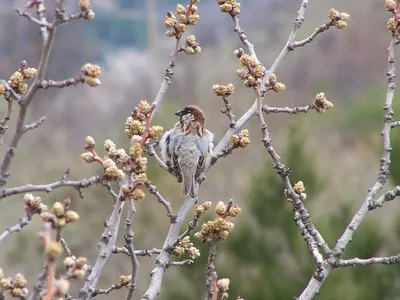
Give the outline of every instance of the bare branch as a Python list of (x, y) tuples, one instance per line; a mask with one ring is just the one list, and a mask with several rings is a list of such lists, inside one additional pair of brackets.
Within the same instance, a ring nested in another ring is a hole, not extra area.
[[(154, 158), (157, 163), (158, 163), (160, 167), (166, 170), (172, 174), (172, 172), (169, 168), (164, 162), (157, 154), (155, 150), (154, 144), (152, 144), (149, 140), (145, 145), (147, 149), (147, 154)], [(173, 175), (175, 176), (174, 173)]]
[(129, 291), (126, 299), (131, 300), (134, 292), (136, 288), (136, 284), (138, 276), (138, 270), (140, 265), (135, 253), (133, 245), (133, 238), (134, 234), (132, 230), (132, 224), (133, 216), (136, 211), (134, 204), (133, 199), (129, 199), (129, 212), (127, 218), (125, 222), (126, 228), (125, 240), (126, 244), (125, 246), (128, 250), (131, 261), (132, 268), (131, 277), (131, 281), (129, 287)]
[(327, 30), (332, 26), (334, 25), (334, 21), (330, 21), (315, 29), (315, 30), (310, 36), (303, 40), (299, 41), (294, 41), (293, 43), (289, 44), (289, 50), (294, 50), (295, 48), (304, 46), (312, 42), (316, 36), (323, 32)]
[(290, 115), (294, 115), (300, 113), (307, 113), (309, 110), (314, 108), (314, 105), (310, 104), (309, 105), (302, 107), (296, 107), (292, 108), (286, 107), (282, 108), (274, 107), (270, 107), (266, 105), (263, 105), (262, 109), (264, 113), (268, 114), (275, 113), (273, 114), (280, 113), (286, 113)]
[[(148, 249), (142, 250), (135, 250), (134, 252), (136, 256), (147, 256), (151, 257), (154, 254), (159, 254), (161, 253), (161, 249), (158, 249), (154, 248), (149, 250)], [(128, 249), (125, 247), (115, 247), (113, 251), (114, 254), (124, 254), (128, 256), (130, 256)]]
[(15, 8), (15, 9), (19, 16), (21, 16), (27, 18), (29, 21), (42, 27), (42, 26), (45, 27), (49, 28), (50, 26), (46, 19), (44, 22), (43, 22), (38, 19), (34, 17), (29, 13), (21, 10), (17, 8)]
[(164, 206), (167, 211), (167, 216), (170, 218), (171, 222), (172, 223), (173, 223), (177, 220), (176, 219), (177, 216), (173, 213), (171, 205), (168, 201), (165, 200), (157, 189), (155, 185), (152, 184), (150, 180), (146, 180), (145, 184), (151, 194), (152, 194), (156, 197), (159, 202), (160, 203)]
[[(176, 222), (171, 224), (163, 246), (163, 248), (160, 254), (157, 258), (155, 266), (153, 269), (150, 284), (147, 290), (141, 299), (144, 300), (149, 300), (154, 299), (160, 293), (164, 273), (168, 267), (168, 262), (170, 261), (171, 253), (169, 250), (176, 241), (179, 235), (180, 228), (181, 228), (186, 217), (192, 208), (195, 203), (197, 202), (197, 198), (186, 198), (179, 211), (177, 215)], [(198, 189), (198, 185), (196, 191), (196, 193)]]
[(301, 230), (301, 234), (306, 242), (309, 250), (313, 257), (318, 269), (320, 268), (324, 260), (324, 259), (319, 251), (316, 243), (314, 238), (312, 237), (303, 223), (301, 219), (300, 213), (298, 211), (294, 210), (294, 220), (296, 224), (300, 229)]
[(40, 298), (40, 294), (43, 290), (45, 287), (46, 280), (48, 271), (48, 267), (47, 262), (43, 267), (43, 269), (41, 273), (39, 275), (33, 287), (33, 293), (30, 295), (29, 300), (36, 300)]
[(366, 259), (362, 259), (356, 258), (352, 259), (344, 260), (343, 259), (339, 260), (335, 266), (340, 267), (345, 267), (366, 266), (376, 264), (385, 264), (383, 265), (399, 264), (400, 262), (400, 254), (388, 257), (374, 257)]
[(30, 220), (31, 222), (32, 216), (29, 214), (27, 214), (27, 215), (20, 219), (16, 225), (12, 227), (7, 228), (5, 232), (3, 232), (0, 236), (0, 243), (13, 233), (18, 232), (29, 223)]
[(215, 260), (217, 252), (216, 251), (216, 245), (213, 241), (213, 243), (209, 245), (209, 253), (207, 265), (206, 270), (207, 280), (206, 278), (207, 295), (206, 299), (209, 300), (216, 300), (218, 296), (217, 279), (218, 277), (215, 268)]
[[(174, 74), (174, 69), (176, 64), (176, 60), (178, 53), (182, 51), (182, 49), (180, 45), (180, 38), (176, 38), (174, 50), (173, 51), (170, 55), (170, 59), (169, 66), (166, 70), (165, 76), (160, 88), (153, 103), (154, 105), (155, 103), (156, 110), (157, 110), (164, 96), (164, 95), (168, 88), (171, 83), (172, 78)], [(150, 121), (150, 123), (152, 119), (154, 115), (155, 114), (152, 114)]]
[(0, 121), (0, 145), (4, 144), (3, 143), (3, 137), (5, 134), (8, 128), (7, 122), (11, 119), (11, 115), (13, 110), (13, 102), (11, 99), (7, 101), (7, 109), (5, 113), (5, 115), (2, 121)]
[(391, 128), (397, 127), (400, 126), (400, 121), (396, 121), (392, 123), (391, 124)]
[[(15, 130), (7, 151), (2, 160), (0, 166), (0, 189), (5, 185), (10, 174), (10, 168), (14, 153), (24, 132), (25, 121), (29, 105), (33, 99), (40, 86), (40, 82), (43, 80), (46, 73), (48, 63), (55, 35), (55, 20), (50, 28), (41, 25), (41, 32), (43, 41), (42, 52), (37, 70), (39, 71), (37, 75), (24, 97), (19, 100), (20, 104), (20, 109)], [(36, 0), (31, 4), (35, 5), (40, 20), (44, 25), (47, 20), (45, 14), (46, 9), (42, 0)]]
[(98, 295), (103, 294), (107, 295), (111, 292), (118, 289), (122, 289), (121, 288), (126, 286), (126, 285), (120, 282), (121, 283), (114, 284), (109, 287), (110, 288), (104, 289), (95, 289), (97, 290), (93, 293), (93, 297), (97, 296)]
[(232, 106), (230, 102), (227, 97), (222, 97), (223, 101), (224, 101), (225, 107), (224, 109), (221, 109), (221, 112), (226, 115), (229, 119), (229, 122), (230, 128), (235, 128), (236, 123), (235, 120), (235, 116), (232, 112)]
[(73, 77), (62, 81), (44, 80), (43, 79), (40, 83), (40, 88), (47, 89), (51, 87), (63, 88), (66, 87), (73, 85), (75, 86), (80, 83), (84, 83), (85, 77), (84, 75), (80, 75), (80, 76)]
[(400, 196), (400, 187), (399, 185), (394, 188), (394, 189), (387, 192), (376, 200), (374, 199), (370, 201), (368, 208), (370, 210), (372, 210), (382, 206), (385, 202), (391, 201), (395, 199), (396, 197)]
[[(100, 276), (106, 264), (113, 253), (116, 247), (116, 241), (117, 237), (123, 210), (124, 202), (122, 191), (120, 191), (118, 199), (114, 205), (111, 215), (105, 224), (105, 231), (103, 232), (99, 246), (99, 254), (95, 263), (89, 275), (86, 280), (85, 284), (78, 294), (78, 299), (82, 300), (91, 299), (96, 290), (96, 286)], [(124, 178), (121, 183), (120, 186), (126, 185), (131, 187), (133, 184), (133, 179), (132, 174), (126, 173)]]
[(28, 125), (25, 125), (25, 128), (24, 133), (30, 130), (38, 128), (46, 119), (46, 118), (47, 117), (43, 116), (36, 121)]
[[(387, 78), (388, 82), (384, 110), (384, 125), (382, 133), (383, 145), (383, 152), (380, 161), (380, 168), (377, 180), (373, 187), (370, 189), (361, 207), (353, 217), (350, 223), (338, 241), (333, 251), (335, 257), (340, 257), (348, 244), (352, 239), (355, 231), (356, 231), (368, 212), (369, 208), (373, 208), (380, 202), (385, 202), (382, 200), (377, 199), (377, 203), (373, 201), (376, 195), (382, 188), (386, 182), (389, 175), (390, 151), (391, 153), (390, 138), (390, 130), (392, 127), (392, 120), (393, 116), (392, 103), (394, 97), (395, 83), (395, 48), (397, 36), (393, 33), (390, 45), (388, 49), (388, 67)], [(332, 264), (328, 265), (324, 265), (321, 277), (317, 280), (316, 278), (312, 277), (307, 286), (298, 299), (301, 300), (305, 300), (312, 299), (319, 291), (326, 278), (332, 269)]]
[(76, 259), (75, 255), (73, 253), (66, 242), (62, 237), (60, 240), (60, 241), (62, 245), (68, 256), (74, 259)]
[(101, 183), (102, 177), (100, 176), (92, 176), (91, 178), (74, 181), (64, 179), (64, 178), (59, 181), (49, 184), (40, 185), (36, 185), (28, 184), (24, 186), (9, 188), (0, 190), (0, 199), (3, 198), (8, 197), (12, 195), (24, 193), (33, 192), (43, 191), (49, 193), (55, 189), (61, 187), (73, 187), (80, 191), (80, 189), (85, 188), (97, 183)]
[(69, 16), (63, 16), (63, 17), (60, 21), (59, 20), (60, 24), (69, 22), (75, 20), (82, 19), (84, 17), (84, 13), (82, 12), (76, 12), (78, 13), (74, 13), (67, 15)]
[(169, 264), (172, 266), (180, 266), (189, 265), (194, 263), (194, 260), (190, 259), (184, 259), (186, 260), (178, 261), (173, 261)]

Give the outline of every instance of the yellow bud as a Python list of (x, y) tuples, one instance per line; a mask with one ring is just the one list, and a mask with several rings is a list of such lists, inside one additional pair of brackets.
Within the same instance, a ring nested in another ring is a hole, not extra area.
[(137, 201), (139, 201), (143, 199), (144, 199), (145, 195), (145, 193), (140, 189), (136, 188), (133, 192), (132, 195), (133, 199)]
[(63, 250), (62, 246), (58, 243), (54, 241), (52, 241), (46, 246), (45, 253), (50, 256), (54, 258), (60, 256)]
[(68, 223), (76, 221), (79, 219), (79, 214), (77, 212), (70, 210), (68, 212), (67, 210), (66, 216), (66, 220)]
[(60, 202), (55, 202), (53, 205), (52, 212), (58, 217), (60, 217), (64, 215), (65, 210), (63, 204)]

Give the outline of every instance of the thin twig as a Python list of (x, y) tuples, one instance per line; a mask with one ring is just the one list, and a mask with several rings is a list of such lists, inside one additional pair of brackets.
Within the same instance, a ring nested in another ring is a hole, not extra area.
[(177, 220), (176, 219), (177, 216), (173, 213), (171, 205), (168, 201), (166, 201), (157, 189), (155, 185), (152, 184), (150, 180), (146, 180), (145, 184), (151, 194), (152, 194), (157, 198), (158, 202), (162, 204), (165, 208), (167, 211), (167, 216), (170, 218), (171, 222), (172, 223), (173, 223)]
[(80, 75), (80, 76), (73, 77), (62, 81), (44, 80), (43, 79), (40, 83), (40, 88), (45, 89), (51, 88), (52, 87), (61, 88), (68, 87), (72, 85), (76, 86), (76, 85), (80, 83), (84, 83), (85, 77), (84, 75)]
[(34, 17), (29, 13), (21, 10), (17, 8), (15, 8), (15, 9), (19, 16), (25, 17), (26, 18), (31, 22), (37, 25), (41, 26), (45, 26), (49, 28), (50, 24), (46, 20), (43, 22), (38, 19)]
[[(134, 252), (136, 256), (146, 256), (150, 257), (154, 254), (159, 254), (161, 253), (161, 249), (152, 248), (154, 249), (135, 250)], [(115, 247), (113, 251), (114, 254), (125, 254), (128, 256), (130, 256), (128, 249), (125, 247)]]
[(374, 257), (366, 259), (354, 258), (355, 259), (342, 260), (344, 259), (339, 260), (335, 266), (338, 267), (345, 267), (366, 266), (376, 264), (385, 264), (383, 265), (399, 264), (400, 262), (400, 254), (398, 254), (393, 256), (387, 257)]
[[(47, 290), (45, 295), (42, 300), (51, 300), (53, 299), (55, 294), (54, 283), (56, 268), (56, 266), (54, 258), (51, 254), (47, 254), (47, 264), (48, 268), (47, 277)], [(43, 238), (45, 247), (46, 247), (52, 242), (51, 237), (51, 232), (52, 226), (50, 222), (46, 222), (44, 223), (44, 227)]]
[(370, 210), (372, 210), (382, 206), (385, 202), (391, 201), (395, 199), (396, 197), (400, 196), (400, 187), (399, 185), (394, 188), (394, 189), (387, 192), (383, 195), (377, 199), (375, 200), (370, 201), (368, 208)]
[(135, 253), (133, 245), (133, 238), (134, 234), (132, 230), (133, 215), (136, 211), (134, 204), (134, 200), (129, 198), (129, 212), (127, 218), (125, 222), (126, 227), (125, 240), (126, 244), (125, 246), (128, 250), (131, 261), (132, 268), (131, 275), (131, 281), (129, 287), (129, 291), (126, 299), (131, 300), (134, 292), (136, 288), (136, 284), (138, 276), (138, 270), (140, 265)]
[(5, 113), (4, 117), (2, 121), (0, 121), (0, 145), (4, 144), (3, 143), (3, 137), (8, 129), (8, 128), (7, 124), (10, 119), (11, 121), (11, 115), (13, 111), (13, 103), (12, 99), (11, 99), (7, 101), (7, 109)]
[(334, 25), (334, 21), (330, 21), (317, 28), (316, 28), (314, 32), (308, 37), (303, 40), (299, 41), (294, 41), (293, 43), (289, 44), (289, 50), (293, 50), (298, 47), (302, 47), (312, 42), (316, 36), (323, 32), (327, 30), (332, 26)]
[(275, 113), (273, 114), (280, 113), (286, 113), (290, 115), (295, 115), (299, 113), (307, 113), (309, 110), (314, 108), (314, 105), (310, 104), (309, 105), (302, 107), (296, 107), (292, 108), (286, 107), (270, 107), (266, 105), (263, 105), (262, 109), (264, 113), (268, 114)]
[(24, 133), (30, 130), (38, 128), (46, 119), (46, 118), (47, 117), (43, 116), (36, 121), (28, 125), (25, 125)]
[(98, 295), (103, 294), (107, 295), (111, 292), (118, 289), (122, 289), (121, 288), (126, 286), (126, 285), (122, 283), (117, 283), (119, 284), (114, 284), (109, 287), (110, 288), (104, 289), (98, 289), (93, 293), (93, 297), (94, 297)]
[(147, 141), (145, 145), (147, 149), (147, 154), (154, 158), (156, 162), (157, 162), (160, 167), (168, 171), (172, 174), (168, 167), (165, 163), (158, 155), (155, 150), (154, 145), (149, 141)]
[(61, 237), (60, 242), (62, 245), (68, 256), (74, 259), (75, 260), (76, 258), (72, 251), (71, 250), (68, 246), (67, 242), (62, 238)]
[(209, 246), (209, 253), (207, 265), (206, 269), (207, 279), (206, 278), (207, 295), (206, 300), (217, 300), (218, 295), (217, 280), (218, 277), (215, 268), (215, 260), (217, 252), (216, 251), (216, 244), (212, 242)]
[(194, 260), (190, 259), (185, 259), (181, 261), (173, 261), (169, 264), (172, 266), (180, 266), (189, 265), (194, 263)]
[(44, 264), (42, 272), (39, 275), (33, 287), (33, 293), (30, 295), (29, 300), (35, 300), (39, 299), (40, 294), (43, 290), (44, 289), (48, 271), (48, 267), (47, 263), (45, 264)]
[(2, 242), (9, 236), (13, 233), (18, 232), (29, 223), (30, 220), (31, 222), (32, 216), (29, 214), (27, 214), (27, 215), (20, 219), (17, 224), (12, 227), (7, 228), (0, 236), (0, 243)]
[(22, 186), (4, 189), (0, 190), (0, 199), (11, 196), (12, 195), (24, 193), (33, 192), (43, 191), (49, 193), (55, 189), (61, 187), (73, 187), (80, 191), (80, 189), (85, 188), (97, 183), (101, 183), (102, 177), (100, 176), (92, 176), (91, 178), (74, 181), (62, 179), (59, 181), (48, 184), (40, 185), (35, 185), (29, 184)]
[[(168, 68), (166, 70), (165, 76), (158, 92), (153, 103), (155, 106), (155, 110), (157, 110), (168, 88), (171, 83), (172, 78), (174, 74), (174, 70), (176, 63), (176, 59), (178, 54), (182, 49), (180, 45), (180, 38), (176, 38), (174, 50), (173, 51), (170, 55), (170, 60)], [(150, 123), (154, 115), (154, 112), (151, 116), (150, 121)]]
[(232, 112), (232, 105), (228, 99), (227, 97), (222, 97), (222, 98), (224, 102), (225, 108), (220, 110), (222, 111), (221, 112), (227, 116), (229, 120), (230, 129), (231, 128), (235, 128), (236, 123), (235, 119), (235, 115)]

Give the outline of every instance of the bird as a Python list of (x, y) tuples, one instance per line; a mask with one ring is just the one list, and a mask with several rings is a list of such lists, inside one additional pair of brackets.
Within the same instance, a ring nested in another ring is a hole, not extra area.
[(207, 169), (211, 162), (214, 134), (205, 128), (205, 114), (197, 105), (188, 105), (174, 114), (181, 118), (172, 129), (164, 133), (160, 140), (161, 158), (170, 168), (177, 171), (178, 182), (182, 182), (181, 195), (183, 197), (189, 196), (196, 198), (196, 179)]

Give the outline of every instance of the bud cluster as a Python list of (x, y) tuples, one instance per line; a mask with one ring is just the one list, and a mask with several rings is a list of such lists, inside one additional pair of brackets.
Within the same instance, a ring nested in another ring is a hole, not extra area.
[(183, 50), (186, 54), (193, 55), (200, 54), (201, 52), (201, 48), (197, 42), (196, 44), (196, 39), (194, 35), (191, 35), (187, 37), (185, 42), (185, 46), (183, 49)]
[[(115, 143), (108, 139), (104, 142), (105, 157), (101, 159), (94, 150), (95, 142), (93, 138), (88, 136), (85, 141), (85, 149), (89, 151), (81, 155), (85, 162), (90, 163), (98, 160), (102, 165), (104, 170), (103, 179), (110, 181), (121, 181), (125, 178), (126, 173), (133, 174), (134, 186), (122, 185), (120, 189), (123, 197), (121, 199), (131, 198), (135, 200), (143, 200), (146, 194), (138, 187), (146, 182), (147, 178), (146, 172), (147, 168), (147, 158), (142, 156), (144, 144), (148, 138), (156, 139), (160, 138), (163, 132), (163, 128), (157, 125), (153, 126), (149, 126), (150, 119), (156, 105), (151, 105), (145, 100), (140, 100), (137, 106), (125, 122), (125, 136), (130, 139), (130, 146), (127, 152), (123, 149), (117, 149)], [(119, 168), (117, 164), (122, 164), (123, 168)]]
[[(26, 68), (26, 63), (24, 60), (21, 64), (21, 65), (20, 69), (13, 73), (13, 74), (9, 79), (7, 83), (12, 89), (15, 93), (20, 94), (24, 94), (27, 92), (28, 88), (28, 84), (25, 83), (24, 80), (30, 80), (34, 79), (37, 75), (37, 70), (34, 68)], [(4, 95), (6, 91), (6, 89), (4, 85), (0, 84), (0, 95)]]
[(131, 275), (122, 275), (119, 277), (119, 281), (122, 286), (127, 286), (131, 281)]
[(168, 11), (166, 15), (164, 23), (165, 27), (171, 29), (166, 32), (167, 37), (173, 37), (180, 38), (182, 34), (187, 30), (187, 26), (197, 24), (199, 20), (198, 9), (195, 4), (199, 0), (191, 0), (188, 6), (186, 7), (181, 4), (177, 4), (176, 8), (175, 13)]
[(100, 85), (102, 83), (101, 82), (98, 78), (101, 74), (101, 70), (100, 66), (94, 64), (86, 63), (81, 69), (84, 76), (84, 82), (90, 86), (91, 87), (95, 87)]
[(37, 214), (41, 214), (43, 212), (47, 211), (47, 206), (42, 203), (42, 201), (41, 197), (37, 196), (36, 198), (33, 194), (28, 193), (24, 195), (24, 204), (25, 202), (24, 208), (25, 212), (29, 215)]
[(320, 93), (316, 95), (315, 100), (313, 103), (313, 106), (318, 113), (322, 113), (329, 109), (333, 108), (334, 106), (331, 102), (327, 100), (324, 93)]
[(397, 5), (395, 0), (386, 0), (385, 3), (385, 9), (388, 11), (393, 13), (394, 15), (393, 17), (389, 18), (389, 20), (387, 22), (387, 27), (392, 33), (399, 34), (400, 32), (400, 28), (399, 23), (400, 25), (400, 19), (399, 15), (396, 15), (396, 9)]
[(279, 92), (285, 91), (286, 87), (285, 86), (282, 82), (278, 82), (277, 79), (276, 75), (273, 72), (268, 78), (268, 80), (265, 85), (268, 90), (272, 90), (278, 93)]
[(245, 87), (253, 87), (257, 84), (260, 83), (265, 73), (265, 69), (262, 64), (258, 63), (255, 58), (255, 57), (244, 53), (244, 50), (241, 48), (234, 51), (234, 55), (238, 58), (240, 62), (243, 66), (247, 67), (247, 70), (241, 68), (236, 71), (237, 76), (242, 80), (244, 80)]
[(190, 242), (190, 238), (189, 236), (185, 236), (178, 244), (175, 248), (174, 247), (173, 253), (175, 256), (180, 257), (184, 254), (187, 253), (190, 258), (194, 259), (198, 257), (200, 257), (200, 250), (193, 246), (193, 243)]
[(78, 220), (79, 219), (79, 215), (78, 213), (74, 211), (69, 209), (70, 199), (71, 198), (66, 198), (66, 200), (62, 203), (58, 201), (53, 204), (52, 210), (51, 212), (45, 211), (40, 214), (41, 219), (45, 222), (49, 222), (51, 223), (53, 228), (55, 228), (60, 229), (64, 227), (68, 224)]
[(66, 269), (67, 270), (68, 278), (73, 278), (81, 280), (85, 279), (86, 273), (89, 268), (89, 266), (87, 263), (87, 259), (84, 257), (80, 257), (76, 258), (69, 256), (63, 260), (63, 265)]
[(218, 0), (216, 1), (220, 8), (221, 12), (228, 13), (233, 17), (234, 17), (240, 14), (241, 11), (240, 10), (241, 4), (235, 0)]
[(217, 96), (221, 96), (225, 98), (227, 98), (233, 94), (234, 92), (234, 85), (231, 83), (227, 84), (229, 85), (219, 85), (217, 84), (212, 86), (213, 90), (213, 91)]
[(218, 280), (217, 283), (218, 290), (222, 292), (226, 292), (229, 288), (230, 280), (229, 278), (222, 278)]
[(239, 148), (237, 147), (244, 148), (245, 148), (250, 144), (249, 133), (247, 129), (242, 129), (238, 134), (232, 135), (231, 140), (234, 148)]
[(333, 8), (328, 11), (328, 17), (332, 22), (335, 27), (339, 29), (343, 29), (347, 27), (348, 24), (347, 23), (349, 20), (350, 16), (348, 13), (344, 12), (340, 12)]
[(82, 15), (85, 20), (93, 20), (95, 16), (95, 13), (92, 11), (91, 6), (90, 0), (80, 0), (79, 5), (79, 7), (81, 11)]
[(241, 208), (237, 205), (233, 205), (233, 200), (230, 200), (226, 206), (222, 201), (218, 202), (215, 210), (218, 216), (214, 220), (204, 223), (200, 232), (195, 232), (194, 237), (204, 242), (210, 243), (211, 242), (218, 242), (227, 239), (230, 233), (234, 228), (234, 224), (226, 220), (227, 217), (234, 217), (238, 216), (241, 212)]
[(19, 298), (24, 300), (27, 296), (29, 292), (27, 288), (26, 287), (27, 281), (22, 273), (18, 273), (13, 277), (15, 278), (8, 277), (10, 278), (6, 277), (5, 276), (2, 269), (0, 267), (0, 296), (3, 292), (8, 291), (11, 297)]
[(294, 192), (300, 196), (300, 198), (302, 201), (306, 199), (307, 197), (306, 193), (305, 192), (305, 187), (303, 181), (298, 181), (293, 187)]

